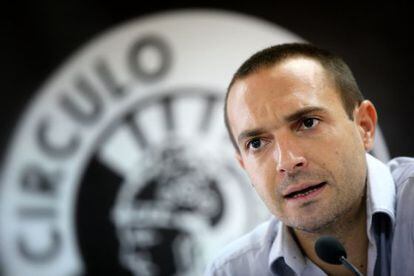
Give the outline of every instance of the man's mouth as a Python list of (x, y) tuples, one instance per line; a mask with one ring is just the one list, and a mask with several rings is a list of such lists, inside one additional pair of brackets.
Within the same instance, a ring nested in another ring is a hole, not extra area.
[(284, 196), (287, 199), (295, 199), (304, 198), (314, 194), (322, 189), (326, 184), (326, 182), (322, 182), (322, 183), (315, 185), (310, 186), (303, 189), (292, 192)]

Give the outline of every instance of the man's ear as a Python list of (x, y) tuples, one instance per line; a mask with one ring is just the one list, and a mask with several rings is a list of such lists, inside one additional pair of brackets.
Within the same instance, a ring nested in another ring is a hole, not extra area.
[(242, 168), (243, 169), (245, 169), (244, 163), (242, 158), (240, 152), (236, 152), (235, 155), (235, 157), (239, 164)]
[(368, 100), (364, 100), (356, 109), (354, 115), (354, 119), (360, 132), (361, 137), (366, 151), (370, 151), (373, 147), (374, 143), (374, 139), (377, 121), (377, 113), (375, 107), (372, 102)]

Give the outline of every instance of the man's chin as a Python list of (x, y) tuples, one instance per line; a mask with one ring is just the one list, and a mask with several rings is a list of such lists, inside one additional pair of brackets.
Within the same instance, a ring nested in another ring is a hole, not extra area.
[(297, 220), (296, 223), (286, 224), (289, 226), (294, 229), (298, 231), (306, 232), (312, 234), (319, 234), (330, 233), (333, 225), (334, 225), (337, 220), (338, 219), (335, 218), (331, 219), (325, 220), (315, 219), (312, 220), (308, 219), (306, 221), (302, 220)]

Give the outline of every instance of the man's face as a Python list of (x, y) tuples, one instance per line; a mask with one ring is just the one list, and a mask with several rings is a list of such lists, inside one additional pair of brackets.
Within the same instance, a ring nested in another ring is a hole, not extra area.
[(241, 165), (247, 172), (256, 190), (271, 212), (286, 224), (297, 229), (313, 232), (323, 229), (341, 218), (346, 218), (361, 206), (365, 191), (366, 166), (365, 153), (372, 145), (375, 126), (375, 110), (371, 103), (364, 103), (354, 110), (354, 121), (346, 113), (334, 84), (319, 63), (307, 58), (291, 58), (275, 66), (261, 70), (235, 82), (230, 92), (227, 109), (231, 131), (240, 149), (237, 157)]

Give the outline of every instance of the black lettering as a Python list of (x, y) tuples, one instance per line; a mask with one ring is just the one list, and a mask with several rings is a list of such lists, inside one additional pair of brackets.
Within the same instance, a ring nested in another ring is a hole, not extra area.
[(48, 245), (42, 249), (35, 249), (29, 246), (26, 238), (25, 240), (23, 236), (19, 235), (17, 242), (19, 251), (24, 258), (32, 262), (37, 263), (42, 263), (47, 262), (56, 257), (62, 245), (62, 241), (61, 237), (58, 232), (55, 228), (51, 228), (49, 233), (50, 233), (49, 237), (50, 237)]
[(18, 215), (20, 218), (27, 219), (36, 219), (34, 220), (43, 219), (52, 219), (56, 217), (56, 210), (51, 207), (45, 206), (38, 206), (34, 207), (30, 206), (23, 206), (25, 207), (20, 207), (18, 211)]
[[(172, 57), (170, 49), (164, 41), (158, 37), (154, 36), (148, 36), (135, 42), (130, 49), (127, 56), (127, 60), (129, 68), (134, 75), (139, 79), (145, 82), (153, 81), (159, 79), (165, 75), (171, 67)], [(155, 70), (149, 70), (142, 62), (141, 56), (144, 50), (148, 50), (149, 49), (154, 50), (158, 54), (160, 62)]]
[(52, 173), (48, 173), (44, 170), (37, 166), (32, 165), (25, 167), (21, 175), (21, 187), (24, 192), (49, 196), (55, 196), (57, 189), (57, 184), (60, 179), (60, 175), (56, 172)]
[(80, 142), (79, 136), (74, 134), (72, 136), (68, 135), (68, 138), (66, 143), (59, 145), (54, 144), (50, 139), (48, 135), (50, 128), (50, 117), (45, 119), (41, 120), (36, 130), (37, 141), (41, 149), (47, 154), (52, 157), (59, 158), (65, 158), (69, 156), (74, 153), (79, 146)]
[(86, 110), (78, 105), (67, 93), (63, 95), (60, 102), (64, 110), (74, 119), (80, 123), (88, 125), (97, 121), (100, 117), (102, 113), (103, 105), (102, 99), (97, 91), (91, 84), (89, 81), (82, 77), (78, 77), (75, 82), (75, 86), (77, 87), (77, 91), (86, 101), (89, 105), (89, 110)]
[(105, 87), (111, 94), (112, 95), (117, 98), (124, 96), (126, 91), (125, 92), (124, 86), (119, 83), (116, 79), (114, 74), (110, 69), (107, 64), (103, 59), (99, 59), (96, 63), (95, 68), (95, 70)]

